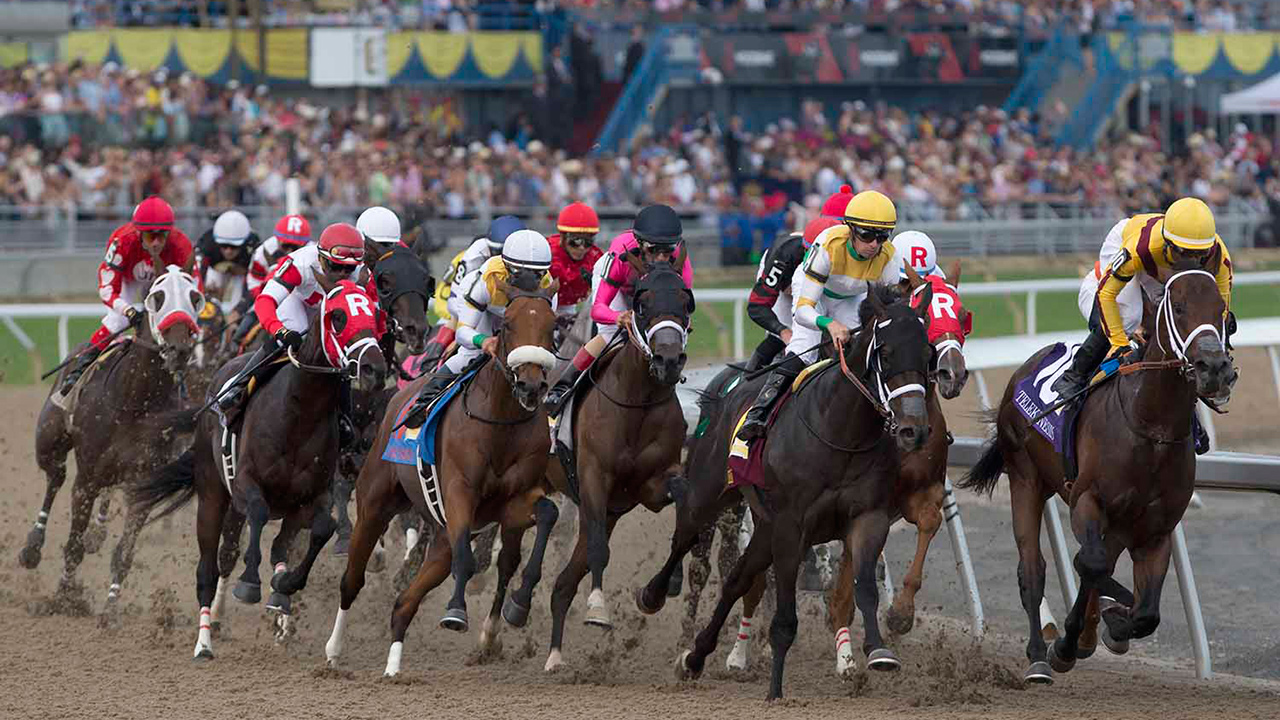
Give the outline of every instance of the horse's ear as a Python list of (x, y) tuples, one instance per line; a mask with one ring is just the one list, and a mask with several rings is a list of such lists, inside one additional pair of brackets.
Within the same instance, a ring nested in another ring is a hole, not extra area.
[(692, 290), (685, 288), (684, 292), (686, 296), (686, 311), (689, 316), (693, 315), (696, 309), (696, 302), (694, 294)]
[(1155, 327), (1158, 311), (1158, 307), (1156, 303), (1150, 295), (1145, 287), (1139, 281), (1139, 295), (1141, 296), (1143, 309), (1142, 313), (1141, 326), (1142, 330), (1148, 341), (1155, 337)]
[(561, 285), (560, 280), (552, 278), (552, 281), (546, 289), (546, 294), (548, 298), (554, 298), (559, 292)]
[(326, 295), (334, 289), (337, 285), (337, 281), (330, 281), (326, 274), (317, 270), (313, 269), (313, 276)]
[(950, 284), (954, 287), (959, 287), (962, 273), (962, 266), (961, 261), (958, 257), (951, 265), (951, 271), (949, 275)]
[(910, 264), (903, 262), (903, 269), (906, 275), (907, 281), (911, 291), (913, 291), (925, 284), (925, 280), (918, 274)]
[(1204, 269), (1216, 277), (1223, 261), (1223, 245), (1215, 240), (1215, 244), (1210, 256), (1206, 261)]
[(367, 236), (364, 236), (364, 251), (365, 253), (364, 262), (367, 267), (374, 267), (382, 256), (386, 253), (381, 245)]
[(340, 308), (330, 311), (328, 318), (329, 323), (332, 330), (335, 334), (341, 334), (345, 328), (348, 321), (348, 317), (345, 311)]
[(881, 319), (885, 317), (887, 313), (886, 307), (879, 297), (876, 291), (876, 286), (872, 285), (868, 289), (866, 301), (870, 303), (875, 317)]
[(933, 293), (933, 287), (931, 283), (920, 292), (918, 307), (914, 309), (916, 314), (920, 318), (927, 328), (931, 317), (930, 311)]
[(428, 274), (426, 279), (425, 288), (425, 293), (428, 299), (432, 298), (434, 296), (436, 289), (436, 280), (433, 275)]
[(366, 265), (361, 268), (361, 269), (357, 276), (357, 284), (362, 287), (367, 287), (370, 279), (370, 266)]
[(498, 292), (507, 296), (509, 300), (517, 291), (515, 287), (513, 286), (504, 278), (500, 277), (496, 279), (495, 288)]
[(673, 268), (682, 273), (687, 256), (687, 246), (682, 241), (676, 253), (672, 255), (671, 262)]
[(624, 258), (632, 268), (635, 274), (636, 278), (642, 277), (646, 273), (644, 262), (641, 258), (639, 252), (629, 252), (625, 254)]

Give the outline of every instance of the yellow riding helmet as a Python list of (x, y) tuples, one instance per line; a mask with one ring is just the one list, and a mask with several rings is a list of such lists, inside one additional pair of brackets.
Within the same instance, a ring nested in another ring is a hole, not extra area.
[(1176, 200), (1168, 209), (1164, 216), (1162, 232), (1164, 239), (1178, 247), (1187, 250), (1202, 250), (1212, 247), (1216, 239), (1216, 223), (1211, 209), (1201, 199), (1190, 197)]
[(844, 220), (855, 225), (888, 229), (893, 229), (896, 224), (896, 209), (892, 201), (882, 193), (872, 190), (868, 190), (856, 194), (849, 202), (845, 209), (843, 216)]

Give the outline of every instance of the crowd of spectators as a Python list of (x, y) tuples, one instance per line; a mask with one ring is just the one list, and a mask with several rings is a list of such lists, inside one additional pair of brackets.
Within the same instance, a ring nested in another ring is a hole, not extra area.
[(288, 177), (300, 179), (305, 201), (313, 207), (358, 207), (380, 203), (442, 217), (461, 217), (503, 206), (559, 206), (575, 199), (606, 207), (665, 202), (686, 208), (766, 214), (777, 211), (777, 198), (812, 205), (844, 183), (880, 189), (900, 203), (906, 215), (920, 220), (975, 219), (1023, 214), (1027, 205), (1046, 204), (1107, 217), (1166, 206), (1176, 195), (1197, 194), (1220, 206), (1234, 200), (1266, 208), (1264, 189), (1277, 173), (1271, 138), (1239, 126), (1225, 138), (1208, 128), (1175, 142), (1154, 133), (1126, 134), (1081, 154), (1048, 141), (1052, 119), (981, 106), (960, 114), (916, 113), (852, 100), (835, 109), (806, 101), (800, 115), (751, 132), (738, 117), (721, 124), (711, 116), (677, 121), (668, 131), (641, 134), (626, 153), (578, 159), (539, 136), (526, 108), (506, 127), (466, 128), (451, 95), (400, 94), (394, 105), (329, 108), (297, 98), (278, 98), (264, 87), (214, 86), (195, 76), (141, 75), (109, 64), (0, 69), (0, 204), (28, 214), (59, 212), (89, 214), (132, 205), (147, 194), (163, 194), (179, 207), (281, 206)]

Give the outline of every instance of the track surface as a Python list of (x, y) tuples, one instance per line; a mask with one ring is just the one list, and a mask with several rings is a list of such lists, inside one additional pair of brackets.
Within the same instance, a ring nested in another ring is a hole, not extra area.
[[(862, 673), (851, 683), (834, 679), (831, 641), (817, 595), (802, 594), (800, 635), (789, 659), (786, 701), (764, 704), (768, 669), (759, 649), (747, 674), (733, 677), (722, 670), (725, 646), (710, 659), (707, 677), (694, 684), (674, 680), (671, 664), (679, 648), (683, 600), (674, 599), (658, 617), (642, 618), (629, 600), (631, 588), (656, 567), (670, 531), (671, 513), (637, 512), (620, 522), (606, 579), (616, 628), (608, 634), (580, 624), (584, 595), (576, 600), (566, 637), (567, 670), (548, 676), (541, 671), (549, 632), (548, 589), (563, 560), (554, 543), (528, 629), (503, 628), (504, 651), (486, 664), (475, 663), (476, 630), (492, 596), (488, 586), (471, 597), (472, 633), (463, 636), (435, 628), (447, 594), (439, 589), (425, 601), (407, 638), (403, 674), (392, 682), (380, 678), (389, 641), (390, 572), (372, 576), (352, 612), (342, 669), (325, 670), (323, 648), (337, 603), (337, 580), (344, 563), (325, 551), (305, 591), (295, 600), (296, 634), (286, 645), (275, 645), (263, 610), (229, 603), (229, 634), (215, 642), (217, 660), (195, 665), (190, 659), (195, 637), (193, 512), (184, 509), (167, 529), (160, 523), (145, 530), (124, 596), (126, 612), (122, 629), (99, 630), (95, 618), (51, 615), (48, 600), (60, 576), (71, 483), (64, 487), (53, 510), (42, 566), (31, 572), (17, 566), (16, 556), (38, 508), (45, 483), (32, 459), (32, 428), (45, 392), (37, 388), (6, 388), (0, 392), (0, 470), (4, 477), (0, 503), (0, 717), (282, 717), (353, 718), (428, 717), (563, 718), (850, 717), (1022, 718), (1052, 716), (1141, 718), (1280, 717), (1280, 519), (1280, 499), (1241, 495), (1206, 495), (1207, 508), (1189, 513), (1187, 528), (1219, 677), (1210, 683), (1195, 681), (1175, 579), (1166, 586), (1161, 630), (1123, 659), (1100, 652), (1050, 688), (1023, 689), (1025, 622), (1017, 597), (1014, 548), (1002, 489), (993, 500), (960, 496), (990, 629), (982, 643), (971, 642), (948, 541), (939, 534), (928, 568), (915, 632), (891, 641), (904, 661), (903, 671), (893, 676)], [(1255, 394), (1241, 393), (1218, 428), (1224, 446), (1266, 452), (1277, 414), (1264, 357), (1247, 356), (1241, 362), (1246, 377), (1260, 378)], [(87, 557), (79, 572), (90, 607), (100, 609), (108, 580), (109, 558), (121, 524), (118, 495), (103, 551)], [(977, 408), (972, 381), (963, 398), (946, 406), (958, 434), (980, 431), (968, 414)], [(900, 578), (915, 540), (901, 529), (890, 538), (889, 556), (894, 575)], [(1060, 596), (1050, 572), (1049, 598), (1061, 618)], [(1006, 376), (992, 374), (986, 378), (997, 395)], [(714, 573), (708, 595), (719, 591)]]

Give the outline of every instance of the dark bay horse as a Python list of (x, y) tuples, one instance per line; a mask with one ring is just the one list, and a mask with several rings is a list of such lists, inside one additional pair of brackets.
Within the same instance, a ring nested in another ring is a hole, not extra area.
[[(576, 501), (579, 511), (579, 533), (572, 556), (556, 580), (551, 601), (552, 625), (550, 652), (544, 668), (550, 672), (562, 665), (562, 645), (566, 615), (583, 577), (590, 571), (592, 575), (585, 624), (608, 628), (612, 626), (603, 591), (603, 574), (609, 559), (609, 538), (619, 518), (640, 504), (656, 513), (684, 492), (680, 458), (685, 436), (685, 421), (675, 390), (687, 358), (685, 348), (690, 319), (694, 310), (694, 296), (674, 267), (683, 267), (683, 252), (669, 264), (660, 262), (649, 268), (640, 267), (638, 258), (628, 256), (635, 266), (636, 284), (633, 297), (634, 324), (619, 329), (626, 341), (616, 353), (601, 358), (592, 370), (592, 383), (577, 394), (571, 419), (577, 461), (569, 473), (559, 460), (548, 465), (549, 477), (554, 487)], [(518, 594), (512, 598), (520, 612), (527, 612), (529, 597)]]
[[(477, 567), (470, 543), (475, 532), (497, 522), (503, 545), (498, 561), (499, 578), (494, 602), (479, 634), (482, 652), (493, 644), (507, 585), (519, 565), (521, 543), (525, 531), (536, 522), (539, 530), (533, 553), (525, 568), (524, 581), (528, 587), (539, 580), (546, 539), (556, 518), (556, 506), (546, 496), (545, 474), (551, 446), (547, 422), (541, 403), (549, 388), (548, 375), (555, 361), (551, 348), (555, 317), (549, 293), (521, 291), (504, 284), (501, 291), (510, 299), (498, 337), (498, 351), (443, 411), (435, 441), (445, 529), (433, 533), (425, 558), (408, 588), (399, 594), (391, 615), (393, 638), (385, 670), (387, 677), (399, 674), (405, 634), (424, 597), (452, 572), (455, 586), (440, 627), (460, 631), (468, 630), (465, 590)], [(356, 484), (357, 516), (346, 567), (340, 586), (340, 604), (326, 649), (328, 663), (336, 664), (343, 650), (347, 613), (363, 586), (367, 561), (394, 515), (412, 509), (426, 518), (433, 516), (417, 468), (384, 460), (381, 456), (402, 409), (413, 402), (430, 377), (425, 375), (405, 387), (389, 403), (373, 446), (362, 467)]]
[[(1089, 393), (1080, 411), (1076, 440), (1078, 472), (1075, 482), (1065, 482), (1062, 458), (1048, 441), (1032, 428), (1013, 402), (1018, 382), (1037, 369), (1051, 348), (1040, 350), (1015, 372), (994, 415), (994, 438), (959, 487), (991, 493), (1003, 472), (1009, 475), (1014, 533), (1019, 555), (1018, 577), (1022, 603), (1031, 627), (1026, 653), (1031, 664), (1024, 678), (1027, 683), (1052, 683), (1052, 671), (1066, 672), (1096, 649), (1098, 616), (1105, 622), (1103, 641), (1112, 652), (1125, 653), (1130, 640), (1151, 636), (1160, 621), (1160, 598), (1171, 554), (1171, 534), (1181, 519), (1194, 489), (1195, 460), (1190, 420), (1198, 397), (1217, 405), (1227, 401), (1237, 376), (1225, 346), (1225, 308), (1214, 279), (1223, 257), (1215, 250), (1203, 268), (1197, 264), (1181, 264), (1159, 276), (1165, 292), (1154, 309), (1144, 293), (1144, 327), (1149, 340), (1139, 362), (1122, 368), (1119, 375)], [(1045, 585), (1045, 564), (1040, 547), (1040, 529), (1044, 502), (1055, 493), (1070, 506), (1072, 531), (1082, 546), (1073, 561), (1082, 583), (1065, 622), (1065, 635), (1048, 648), (1041, 632), (1040, 605)], [(1127, 549), (1133, 561), (1134, 593), (1113, 579), (1116, 560)]]
[[(109, 492), (115, 487), (141, 479), (173, 457), (174, 432), (191, 432), (194, 414), (182, 411), (178, 390), (191, 357), (197, 331), (197, 315), (204, 302), (193, 278), (174, 265), (153, 282), (144, 303), (145, 319), (136, 339), (122, 341), (81, 380), (77, 398), (69, 413), (47, 399), (40, 413), (35, 435), (37, 463), (47, 476), (47, 488), (40, 513), (19, 556), (20, 565), (33, 569), (39, 564), (48, 516), (57, 493), (66, 478), (66, 457), (74, 448), (77, 468), (72, 500), (70, 533), (64, 549), (65, 567), (58, 593), (71, 599), (79, 594), (74, 574), (85, 553), (96, 552), (105, 538)], [(129, 510), (124, 534), (112, 560), (112, 578), (104, 614), (113, 611), (132, 558), (134, 542), (145, 518)], [(95, 500), (106, 491), (94, 528), (86, 533)], [(61, 374), (53, 387), (60, 387)]]
[[(204, 413), (198, 424), (193, 446), (133, 492), (132, 500), (145, 513), (177, 495), (157, 517), (179, 508), (194, 496), (198, 498), (197, 528), (200, 558), (196, 573), (200, 629), (194, 653), (196, 658), (212, 658), (211, 611), (220, 602), (219, 539), (225, 533), (228, 544), (237, 546), (244, 517), (249, 521), (249, 541), (244, 557), (246, 567), (232, 594), (241, 602), (256, 603), (260, 598), (260, 540), (263, 527), (272, 517), (284, 519), (271, 550), (273, 592), (267, 606), (282, 616), (277, 627), (284, 629), (292, 595), (304, 587), (315, 559), (336, 528), (331, 511), (330, 488), (338, 457), (337, 407), (344, 377), (350, 378), (359, 389), (368, 390), (384, 382), (387, 367), (376, 341), (374, 301), (360, 284), (345, 279), (331, 285), (323, 276), (317, 278), (326, 292), (300, 352), (288, 351), (288, 362), (247, 400), (230, 468), (222, 457), (222, 426), (215, 413)], [(291, 570), (287, 567), (288, 548), (300, 529), (310, 525), (311, 541), (301, 565)], [(214, 387), (222, 387), (244, 364), (243, 356), (227, 364), (214, 379)]]
[(677, 525), (667, 563), (636, 595), (641, 611), (657, 611), (673, 570), (719, 510), (747, 495), (756, 525), (747, 549), (725, 581), (714, 614), (693, 647), (677, 659), (677, 676), (687, 679), (699, 677), (731, 609), (772, 563), (777, 575), (777, 609), (770, 632), (774, 661), (769, 698), (781, 697), (785, 656), (797, 633), (796, 579), (805, 551), (810, 545), (840, 538), (856, 566), (856, 600), (864, 620), (869, 668), (895, 670), (901, 664), (884, 644), (878, 627), (875, 567), (896, 510), (894, 493), (900, 454), (917, 450), (928, 441), (929, 428), (924, 395), (931, 352), (926, 336), (931, 288), (925, 288), (918, 311), (899, 300), (898, 290), (875, 285), (860, 309), (861, 328), (841, 351), (845, 359), (818, 373), (780, 409), (763, 447), (761, 488), (726, 489), (729, 450), (737, 422), (753, 399), (761, 381), (737, 384), (721, 397), (723, 389), (712, 386), (701, 402), (708, 428), (691, 443), (687, 464), (690, 481), (688, 496), (677, 504)]

